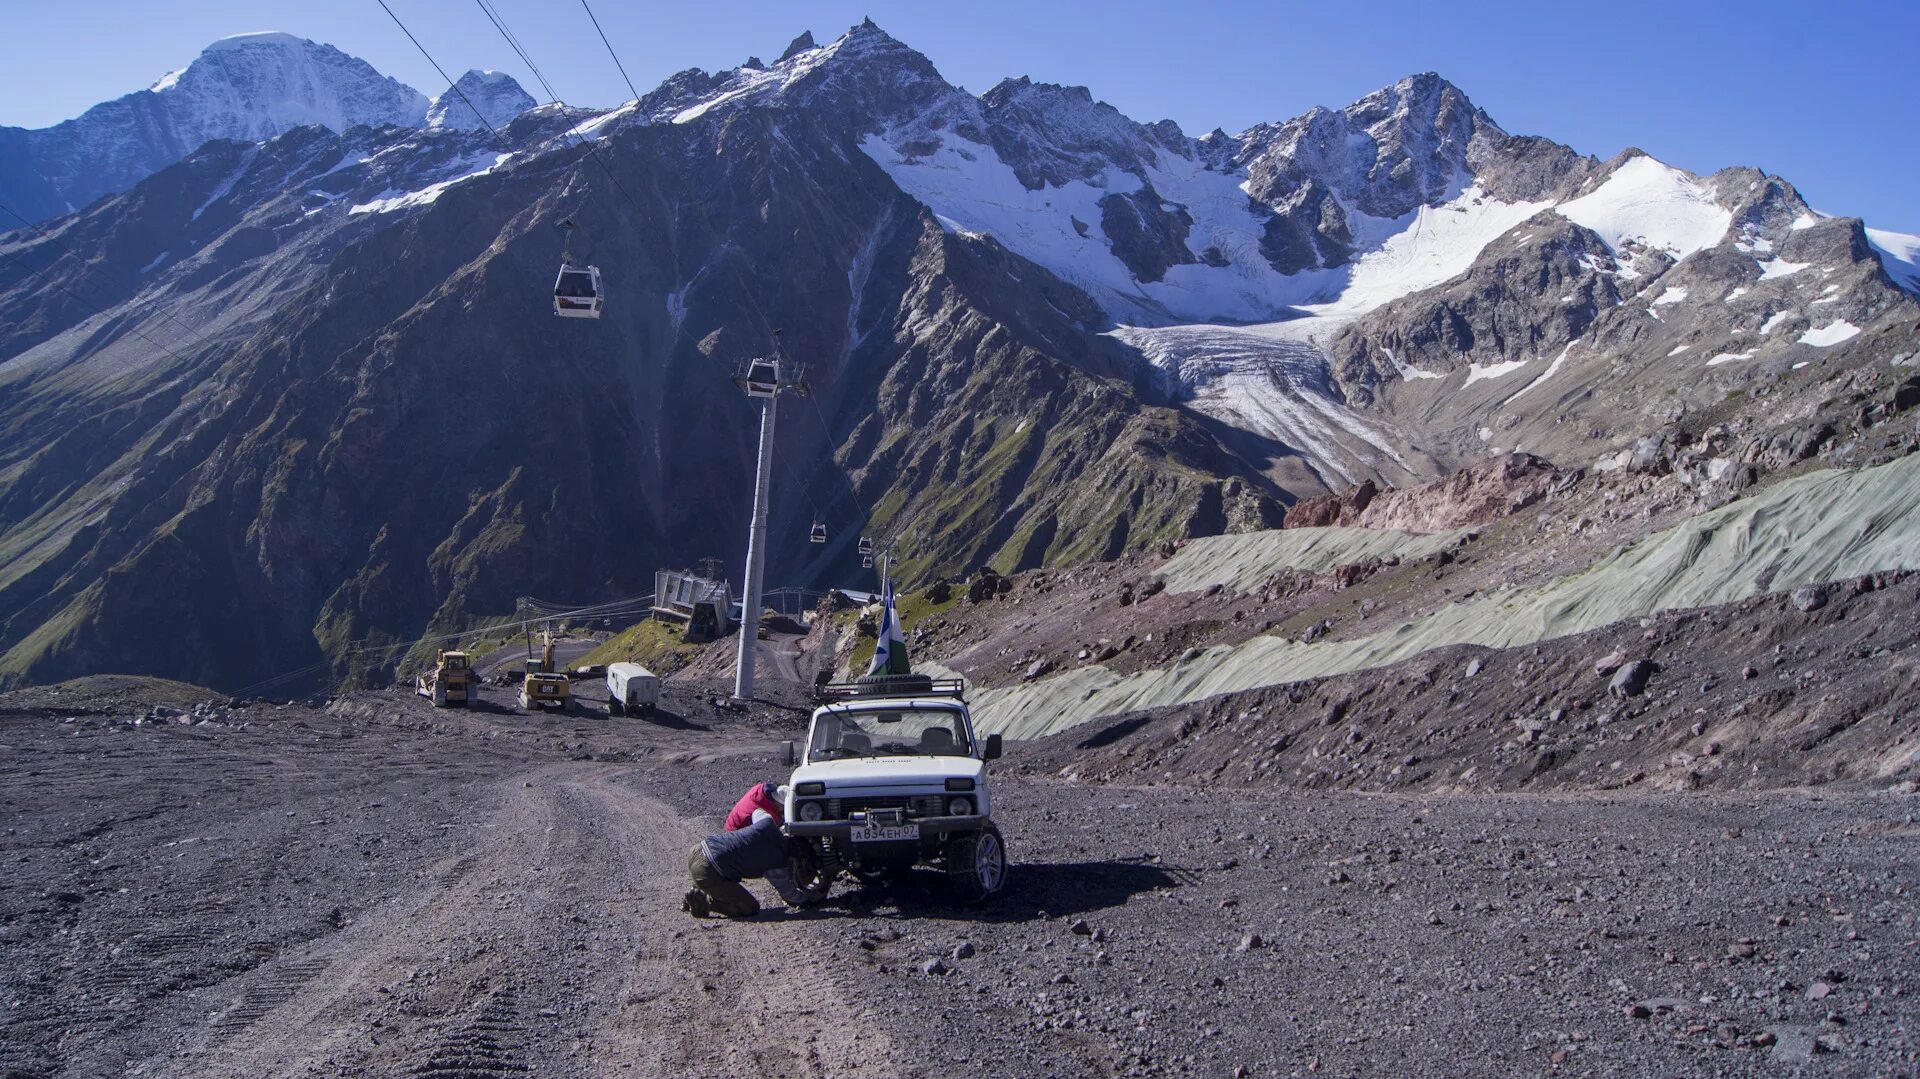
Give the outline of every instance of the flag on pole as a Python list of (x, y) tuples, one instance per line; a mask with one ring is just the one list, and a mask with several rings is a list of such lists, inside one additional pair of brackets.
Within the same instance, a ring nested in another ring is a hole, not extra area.
[(893, 591), (890, 584), (885, 594), (883, 611), (875, 652), (867, 675), (905, 675), (911, 673), (907, 644), (896, 613)]

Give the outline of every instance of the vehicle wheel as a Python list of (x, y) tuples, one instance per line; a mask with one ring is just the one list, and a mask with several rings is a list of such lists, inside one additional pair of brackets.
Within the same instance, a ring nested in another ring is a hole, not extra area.
[(947, 856), (947, 877), (959, 899), (967, 903), (977, 903), (993, 897), (1002, 890), (1008, 877), (1009, 867), (1003, 838), (995, 825), (989, 824), (978, 832), (958, 837), (950, 844)]
[(609, 716), (621, 716), (625, 714), (625, 709), (622, 703), (618, 698), (610, 697), (608, 701), (608, 712)]
[(804, 902), (808, 905), (818, 904), (828, 898), (837, 875), (837, 871), (826, 868), (817, 854), (810, 850), (804, 853), (798, 853), (789, 858), (789, 871), (795, 883), (806, 896)]

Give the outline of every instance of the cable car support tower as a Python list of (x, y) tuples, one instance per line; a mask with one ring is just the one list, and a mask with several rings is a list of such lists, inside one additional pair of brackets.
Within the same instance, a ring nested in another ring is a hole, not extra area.
[(778, 399), (784, 393), (806, 394), (807, 389), (802, 372), (789, 372), (779, 351), (777, 330), (773, 356), (750, 360), (737, 383), (750, 398), (760, 398), (762, 408), (754, 495), (742, 600), (742, 622), (739, 633), (734, 699), (753, 700), (756, 657), (762, 598), (768, 511)]

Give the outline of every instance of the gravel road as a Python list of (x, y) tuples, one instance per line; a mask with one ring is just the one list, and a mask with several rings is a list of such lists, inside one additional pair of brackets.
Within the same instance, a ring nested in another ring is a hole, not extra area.
[(132, 725), (146, 707), (126, 688), (96, 695), (26, 691), (0, 697), (0, 1076), (511, 1075), (811, 1076), (1348, 1075), (1912, 1075), (1920, 1065), (1920, 799), (1883, 792), (1651, 795), (1388, 796), (1078, 785), (1037, 777), (1002, 777), (995, 798), (1017, 865), (1008, 893), (986, 909), (954, 906), (930, 873), (886, 889), (844, 889), (824, 907), (796, 913), (773, 905), (754, 922), (694, 921), (677, 911), (687, 849), (751, 782), (774, 775), (772, 744), (802, 719), (790, 703), (737, 713), (713, 703), (719, 687), (674, 685), (660, 721), (517, 716), (492, 689), (482, 709), (437, 711), (403, 692), (352, 695), (323, 710), (259, 704)]

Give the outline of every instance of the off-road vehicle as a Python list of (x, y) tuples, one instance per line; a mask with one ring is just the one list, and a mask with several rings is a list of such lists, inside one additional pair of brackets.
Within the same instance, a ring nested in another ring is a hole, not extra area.
[(816, 687), (827, 703), (814, 710), (806, 743), (793, 747), (797, 765), (789, 781), (785, 815), (789, 834), (805, 840), (804, 857), (796, 859), (795, 877), (804, 888), (822, 899), (842, 871), (865, 881), (878, 881), (924, 864), (941, 870), (962, 901), (977, 902), (999, 893), (1008, 876), (1005, 842), (993, 821), (984, 763), (1001, 755), (1000, 735), (976, 738), (960, 680), (896, 676)]

